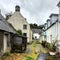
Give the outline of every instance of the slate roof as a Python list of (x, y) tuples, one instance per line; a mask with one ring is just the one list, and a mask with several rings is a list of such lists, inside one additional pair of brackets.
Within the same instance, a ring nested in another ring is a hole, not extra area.
[(56, 5), (60, 7), (60, 0), (59, 3)]
[(44, 31), (41, 29), (32, 29), (33, 33), (39, 33)]
[(47, 19), (47, 22), (51, 20), (49, 19)]
[(14, 33), (16, 33), (13, 29), (8, 23), (6, 19), (5, 21), (5, 19), (0, 12), (0, 30), (2, 30), (12, 33), (16, 34)]
[(60, 21), (57, 19), (54, 23), (49, 26), (45, 31), (47, 30), (55, 24), (57, 23), (55, 22), (59, 22), (60, 24)]
[(52, 13), (49, 17), (51, 18), (53, 16), (58, 16), (58, 14), (56, 14)]

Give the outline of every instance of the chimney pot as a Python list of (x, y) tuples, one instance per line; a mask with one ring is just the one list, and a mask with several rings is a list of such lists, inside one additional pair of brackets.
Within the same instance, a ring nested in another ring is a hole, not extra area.
[(20, 6), (18, 5), (15, 6), (15, 11), (18, 12), (20, 12)]
[(0, 15), (1, 13), (1, 8), (0, 10)]

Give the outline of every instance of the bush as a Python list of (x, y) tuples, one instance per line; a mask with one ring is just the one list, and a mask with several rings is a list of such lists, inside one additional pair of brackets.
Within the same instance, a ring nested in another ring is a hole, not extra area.
[(36, 41), (36, 44), (40, 44), (40, 42), (38, 41)]
[(48, 48), (49, 50), (50, 46), (50, 43), (49, 43), (45, 41), (41, 41), (43, 42), (40, 44), (44, 45), (42, 46)]
[(45, 47), (52, 51), (56, 51), (56, 47), (54, 43), (52, 44), (45, 41), (42, 41), (43, 48), (44, 47)]
[(46, 43), (48, 43), (46, 41), (42, 41), (43, 48), (44, 47), (46, 47)]
[(54, 51), (56, 51), (56, 46), (52, 44), (51, 44), (49, 48), (49, 50)]
[(47, 47), (49, 50), (50, 44), (51, 43), (46, 42), (45, 47)]
[(18, 30), (16, 31), (18, 35), (22, 35), (22, 31), (20, 30)]
[(56, 46), (53, 45), (53, 50), (56, 51)]
[(33, 60), (35, 59), (29, 56), (26, 56), (26, 59), (24, 60)]
[(11, 53), (7, 52), (2, 55), (4, 56), (10, 56), (10, 54)]

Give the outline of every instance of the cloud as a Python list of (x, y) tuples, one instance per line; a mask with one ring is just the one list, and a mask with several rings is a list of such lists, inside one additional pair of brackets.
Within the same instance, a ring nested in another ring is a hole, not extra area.
[[(34, 22), (33, 23), (42, 24), (43, 24), (47, 21), (45, 20), (48, 19), (50, 14), (53, 13), (58, 13), (58, 9), (57, 6), (56, 6), (59, 0), (44, 0), (46, 1), (42, 0), (30, 0), (26, 1), (28, 0), (24, 0), (20, 3), (22, 3), (22, 8), (25, 8), (21, 11), (24, 11), (24, 10), (28, 13), (27, 16), (28, 14), (30, 18), (27, 18), (30, 23), (32, 23), (32, 21), (33, 19)], [(22, 0), (20, 0), (20, 1), (21, 1)], [(22, 12), (22, 13), (23, 13), (24, 12)], [(26, 13), (25, 12), (25, 14), (26, 14)]]
[[(46, 22), (46, 19), (48, 19), (49, 18), (49, 16), (51, 13), (58, 13), (58, 9), (57, 6), (56, 6), (59, 1), (59, 0), (1, 0), (1, 2), (0, 2), (0, 6), (4, 7), (2, 8), (3, 10), (5, 10), (5, 12), (10, 12), (10, 11), (13, 11), (14, 13), (15, 5), (20, 5), (21, 6), (21, 13), (24, 17), (27, 18), (27, 20), (30, 23), (44, 24)], [(4, 8), (4, 9), (3, 8)]]

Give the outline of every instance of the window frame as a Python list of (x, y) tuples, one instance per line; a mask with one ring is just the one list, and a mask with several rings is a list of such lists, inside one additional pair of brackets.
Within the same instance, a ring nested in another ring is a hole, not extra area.
[(27, 33), (23, 33), (23, 36), (27, 36)]
[(27, 25), (25, 23), (23, 26), (23, 29), (27, 29)]

